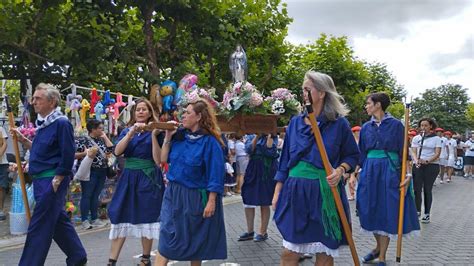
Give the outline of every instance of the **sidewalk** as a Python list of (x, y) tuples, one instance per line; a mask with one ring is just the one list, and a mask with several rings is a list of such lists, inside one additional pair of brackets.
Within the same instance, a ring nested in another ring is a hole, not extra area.
[[(409, 238), (403, 240), (402, 264), (395, 263), (396, 241), (391, 242), (387, 255), (388, 265), (474, 265), (474, 202), (472, 198), (474, 190), (474, 179), (467, 180), (461, 177), (455, 177), (453, 182), (449, 184), (438, 184), (434, 189), (434, 198), (431, 224), (421, 224), (421, 236), (415, 239)], [(204, 262), (203, 265), (221, 265), (225, 263), (237, 263), (235, 265), (278, 265), (281, 249), (281, 236), (272, 221), (268, 229), (269, 237), (268, 241), (256, 243), (252, 241), (238, 242), (236, 237), (246, 230), (246, 225), (243, 208), (239, 197), (225, 198), (225, 205), (224, 209), (226, 226), (228, 257), (225, 261), (218, 261)], [(106, 265), (110, 246), (107, 227), (94, 231), (80, 232), (80, 237), (87, 250), (89, 261), (88, 265)], [(18, 238), (11, 238), (10, 243), (0, 242), (0, 265), (16, 265), (21, 255), (23, 242)], [(374, 247), (373, 236), (361, 234), (358, 218), (354, 214), (355, 202), (351, 201), (353, 236), (359, 256), (363, 256)], [(118, 265), (135, 265), (139, 261), (137, 257), (141, 252), (140, 239), (127, 239), (121, 253)], [(64, 265), (65, 256), (53, 242), (46, 265)], [(335, 261), (335, 265), (353, 265), (349, 249), (345, 248), (340, 251), (340, 256)], [(301, 265), (314, 265), (314, 259), (304, 261)], [(259, 218), (259, 211), (257, 211), (255, 226), (256, 230), (260, 223)], [(189, 263), (181, 263), (173, 262), (169, 265), (189, 265)], [(16, 244), (12, 243), (14, 239)]]

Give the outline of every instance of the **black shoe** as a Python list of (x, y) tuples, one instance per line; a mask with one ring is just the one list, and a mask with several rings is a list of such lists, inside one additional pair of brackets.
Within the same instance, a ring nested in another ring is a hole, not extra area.
[(241, 234), (238, 239), (238, 241), (245, 241), (254, 239), (254, 237), (255, 233), (253, 232), (250, 233), (246, 232), (242, 234)]
[(423, 218), (421, 219), (421, 223), (430, 223), (430, 214), (425, 214)]

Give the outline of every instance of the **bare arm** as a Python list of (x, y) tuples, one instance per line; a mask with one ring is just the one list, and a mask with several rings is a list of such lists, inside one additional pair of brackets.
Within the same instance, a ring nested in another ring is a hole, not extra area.
[[(174, 130), (166, 130), (166, 132), (163, 144), (161, 150), (161, 161), (166, 162), (168, 161), (168, 157), (170, 149), (172, 136), (176, 133), (177, 130), (176, 129)], [(177, 122), (171, 121), (167, 123), (175, 123)]]
[(159, 145), (157, 137), (160, 132), (160, 131), (156, 129), (154, 130), (153, 130), (151, 135), (152, 141), (152, 154), (155, 164), (159, 165), (161, 162), (160, 158), (161, 156), (161, 149)]
[(1, 146), (0, 147), (0, 156), (3, 156), (5, 154), (7, 147), (7, 139), (4, 139), (4, 140)]

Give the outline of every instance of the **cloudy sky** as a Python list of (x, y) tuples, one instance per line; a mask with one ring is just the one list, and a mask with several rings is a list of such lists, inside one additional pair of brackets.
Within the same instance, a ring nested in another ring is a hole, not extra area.
[(283, 0), (287, 5), (289, 16), (294, 19), (289, 28), (288, 41), (297, 44), (304, 44), (314, 41), (322, 33), (330, 34), (336, 36), (348, 35), (350, 44), (358, 58), (371, 62), (375, 61), (385, 63), (390, 71), (394, 74), (400, 84), (404, 85), (409, 95), (417, 96), (426, 90), (447, 83), (459, 84), (468, 89), (468, 94), (474, 103), (474, 0)]

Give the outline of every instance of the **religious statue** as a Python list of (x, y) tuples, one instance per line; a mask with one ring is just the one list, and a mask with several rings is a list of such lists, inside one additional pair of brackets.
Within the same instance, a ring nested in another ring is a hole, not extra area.
[(230, 57), (229, 64), (230, 71), (231, 71), (234, 83), (247, 81), (246, 80), (247, 76), (247, 59), (246, 54), (244, 50), (240, 44), (238, 45), (237, 45), (236, 49), (232, 54)]

